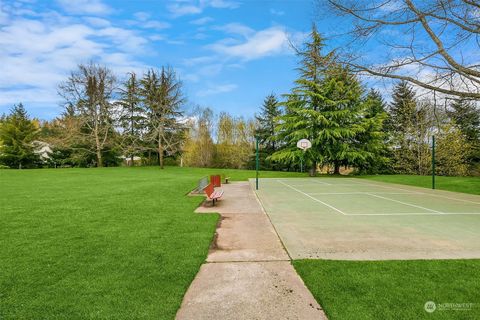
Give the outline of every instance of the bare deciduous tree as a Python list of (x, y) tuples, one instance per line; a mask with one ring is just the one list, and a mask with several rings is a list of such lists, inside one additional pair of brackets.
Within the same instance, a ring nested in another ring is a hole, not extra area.
[[(407, 81), (423, 88), (448, 95), (471, 99), (480, 99), (480, 59), (477, 53), (480, 47), (480, 2), (469, 0), (376, 0), (366, 1), (344, 0), (319, 0), (322, 6), (327, 3), (329, 8), (344, 19), (344, 25), (352, 26), (338, 37), (347, 40), (337, 52), (341, 60), (351, 66), (353, 70), (370, 75)], [(361, 52), (362, 48), (369, 51), (370, 60)]]
[(103, 161), (102, 154), (106, 149), (111, 137), (114, 133), (113, 112), (113, 106), (111, 101), (115, 87), (116, 79), (111, 70), (104, 66), (102, 66), (92, 63), (86, 65), (80, 64), (77, 70), (71, 73), (68, 79), (59, 85), (59, 93), (65, 100), (67, 106), (72, 107), (80, 123), (81, 130), (78, 130), (78, 134), (82, 135), (84, 140), (93, 148), (84, 150), (95, 153), (98, 167), (103, 167)]

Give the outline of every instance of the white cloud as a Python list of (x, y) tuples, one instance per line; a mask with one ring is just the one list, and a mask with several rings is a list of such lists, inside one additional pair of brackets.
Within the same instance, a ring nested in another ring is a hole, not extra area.
[(250, 60), (272, 55), (281, 54), (291, 52), (288, 39), (288, 35), (284, 29), (279, 27), (272, 27), (254, 33), (243, 41), (239, 43), (235, 43), (230, 39), (224, 39), (208, 47), (218, 53), (228, 57), (237, 58), (244, 60)]
[(214, 27), (214, 29), (224, 31), (225, 33), (232, 34), (240, 35), (246, 37), (248, 37), (255, 33), (255, 30), (245, 25), (238, 23), (230, 23), (225, 25)]
[(198, 14), (202, 12), (204, 10), (199, 6), (188, 4), (184, 4), (174, 3), (169, 5), (168, 4), (167, 8), (173, 15), (175, 17), (184, 16), (182, 15)]
[(149, 20), (139, 24), (139, 26), (145, 28), (149, 29), (153, 29), (160, 30), (168, 28), (171, 26), (169, 23), (160, 21), (153, 20)]
[(0, 25), (5, 24), (7, 24), (8, 20), (8, 15), (4, 10), (2, 4), (2, 2), (0, 2)]
[(286, 13), (284, 11), (278, 10), (271, 8), (270, 11), (271, 14), (274, 15), (278, 16), (282, 16)]
[(236, 1), (224, 0), (201, 0), (203, 1), (199, 1), (205, 6), (208, 6), (214, 8), (222, 8), (233, 9), (238, 8), (240, 4)]
[(238, 2), (229, 0), (177, 0), (177, 1), (168, 5), (167, 8), (173, 15), (175, 17), (187, 15), (199, 14), (203, 12), (205, 8), (212, 7), (210, 8), (225, 9), (233, 9), (238, 8), (240, 4)]
[(111, 26), (111, 24), (108, 20), (96, 17), (86, 17), (84, 18), (83, 18), (87, 23), (94, 27), (102, 28)]
[(214, 19), (210, 17), (205, 17), (197, 19), (189, 22), (192, 24), (197, 25), (203, 25), (213, 21)]
[(90, 14), (103, 15), (112, 12), (112, 8), (105, 4), (100, 0), (57, 0), (60, 6), (67, 12), (73, 14)]
[(135, 19), (133, 20), (127, 20), (125, 21), (127, 25), (133, 26), (145, 29), (152, 29), (159, 30), (166, 29), (171, 27), (170, 23), (153, 19), (151, 19), (151, 15), (150, 13), (142, 12), (137, 12), (133, 14), (133, 15)]
[(82, 18), (83, 24), (76, 18), (68, 18), (55, 13), (31, 19), (10, 15), (11, 19), (8, 25), (0, 28), (0, 75), (0, 84), (1, 92), (0, 105), (12, 105), (21, 101), (27, 104), (45, 103), (54, 106), (61, 100), (56, 93), (59, 82), (65, 80), (70, 71), (75, 69), (78, 63), (85, 63), (92, 60), (97, 62), (106, 64), (116, 72), (121, 73), (131, 70), (139, 69), (143, 65), (135, 59), (135, 53), (144, 52), (148, 41), (131, 30), (111, 26), (107, 21), (88, 18)]
[(207, 89), (197, 92), (197, 96), (202, 97), (213, 95), (230, 92), (238, 88), (238, 85), (234, 84), (225, 84), (221, 85), (212, 85), (207, 88)]

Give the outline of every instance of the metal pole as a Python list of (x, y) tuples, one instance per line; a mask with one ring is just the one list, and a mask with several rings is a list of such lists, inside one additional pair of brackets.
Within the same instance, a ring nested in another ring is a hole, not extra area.
[(432, 189), (435, 189), (435, 137), (436, 136), (432, 135)]
[(256, 190), (258, 190), (259, 186), (258, 175), (259, 177), (259, 139), (257, 135), (256, 137)]

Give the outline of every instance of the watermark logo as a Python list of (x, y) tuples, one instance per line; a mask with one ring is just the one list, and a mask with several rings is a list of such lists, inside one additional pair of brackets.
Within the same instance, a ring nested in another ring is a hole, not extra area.
[(475, 305), (474, 303), (436, 303), (432, 301), (427, 301), (424, 305), (425, 312), (432, 313), (436, 311), (469, 311), (473, 309)]
[(433, 313), (436, 309), (436, 306), (435, 302), (431, 301), (427, 301), (424, 306), (425, 311), (429, 313)]

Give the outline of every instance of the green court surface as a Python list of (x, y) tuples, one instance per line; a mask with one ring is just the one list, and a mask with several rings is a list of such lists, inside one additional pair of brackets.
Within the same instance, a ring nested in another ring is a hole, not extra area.
[[(286, 248), (293, 259), (307, 259), (312, 258), (366, 260), (402, 259), (441, 259), (480, 258), (480, 196), (474, 195), (362, 180), (353, 178), (284, 178), (280, 179), (259, 179), (260, 187), (257, 194)], [(251, 180), (253, 188), (255, 180)]]

